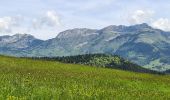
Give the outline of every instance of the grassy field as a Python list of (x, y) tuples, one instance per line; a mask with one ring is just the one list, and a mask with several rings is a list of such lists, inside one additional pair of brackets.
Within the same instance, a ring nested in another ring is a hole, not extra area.
[(170, 76), (166, 75), (156, 75), (136, 73), (110, 69), (98, 68), (85, 66), (81, 65), (65, 64), (56, 62), (22, 59), (10, 57), (0, 56), (0, 100), (83, 100), (125, 100), (170, 100)]

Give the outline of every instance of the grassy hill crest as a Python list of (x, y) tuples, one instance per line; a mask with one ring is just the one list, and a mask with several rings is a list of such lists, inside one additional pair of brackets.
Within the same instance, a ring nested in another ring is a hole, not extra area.
[(39, 59), (55, 61), (59, 61), (64, 63), (79, 64), (91, 66), (95, 66), (105, 68), (117, 69), (131, 71), (136, 72), (151, 73), (155, 73), (162, 74), (156, 71), (151, 70), (144, 68), (143, 67), (129, 61), (124, 59), (124, 58), (121, 57), (116, 55), (102, 54), (85, 54), (83, 55), (70, 56), (56, 57), (42, 57), (38, 58), (36, 57), (32, 59)]

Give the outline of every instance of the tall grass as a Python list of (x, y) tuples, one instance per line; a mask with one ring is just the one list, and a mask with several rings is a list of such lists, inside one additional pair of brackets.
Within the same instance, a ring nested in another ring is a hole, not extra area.
[(160, 75), (144, 74), (124, 71), (107, 69), (93, 67), (83, 66), (84, 65), (65, 64), (57, 62), (29, 60), (30, 59), (22, 59), (10, 57), (1, 56), (0, 59), (0, 100), (7, 100), (5, 99), (12, 100), (97, 100), (112, 100), (116, 99), (121, 100), (170, 100), (170, 76), (166, 75)]

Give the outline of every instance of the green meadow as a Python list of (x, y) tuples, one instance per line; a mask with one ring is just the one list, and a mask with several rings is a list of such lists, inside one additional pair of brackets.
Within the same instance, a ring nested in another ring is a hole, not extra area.
[(100, 68), (81, 65), (67, 64), (62, 63), (53, 61), (48, 61), (34, 60), (22, 58), (16, 58), (12, 57), (0, 56), (0, 100), (170, 100), (170, 76), (168, 75), (145, 74), (118, 70), (112, 69)]

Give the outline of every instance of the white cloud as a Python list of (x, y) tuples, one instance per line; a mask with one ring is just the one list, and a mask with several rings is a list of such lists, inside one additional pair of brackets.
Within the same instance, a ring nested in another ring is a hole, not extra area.
[(166, 31), (170, 31), (170, 20), (167, 18), (160, 18), (156, 20), (155, 19), (153, 15), (154, 15), (154, 11), (148, 10), (136, 10), (136, 11), (130, 14), (129, 14), (128, 18), (128, 22), (131, 24), (136, 24), (147, 23), (151, 25), (152, 27)]
[(170, 31), (170, 20), (166, 18), (161, 18), (157, 20), (152, 23), (152, 26), (155, 28), (161, 29), (165, 31)]
[(8, 32), (11, 31), (11, 17), (2, 17), (4, 18), (0, 18), (0, 30), (1, 32), (8, 31)]
[(148, 22), (152, 20), (152, 17), (154, 13), (153, 11), (145, 10), (147, 11), (141, 10), (136, 10), (136, 11), (129, 15), (128, 20), (130, 24), (137, 24), (144, 23)]
[[(31, 34), (39, 38), (44, 39), (55, 37), (57, 34), (57, 33), (61, 31), (63, 27), (60, 22), (60, 18), (58, 14), (54, 11), (51, 10), (41, 14), (38, 14), (38, 16), (33, 16), (31, 17), (18, 15), (14, 16), (8, 16), (0, 17), (0, 35), (12, 35), (18, 33), (24, 34), (23, 33)], [(50, 36), (49, 34), (50, 32)]]
[(49, 26), (54, 27), (60, 25), (60, 21), (59, 17), (55, 11), (47, 11), (45, 17), (44, 15), (43, 22), (45, 23)]
[(55, 11), (48, 11), (44, 14), (46, 15), (44, 15), (40, 18), (33, 19), (33, 28), (36, 29), (40, 29), (45, 26), (46, 27), (51, 28), (49, 27), (54, 28), (56, 28), (61, 25), (59, 16), (58, 15)]
[(12, 29), (15, 27), (20, 25), (22, 17), (21, 16), (17, 16), (11, 17), (12, 16), (7, 16), (5, 17), (1, 17), (0, 20), (0, 32), (6, 32), (4, 33), (12, 32)]

